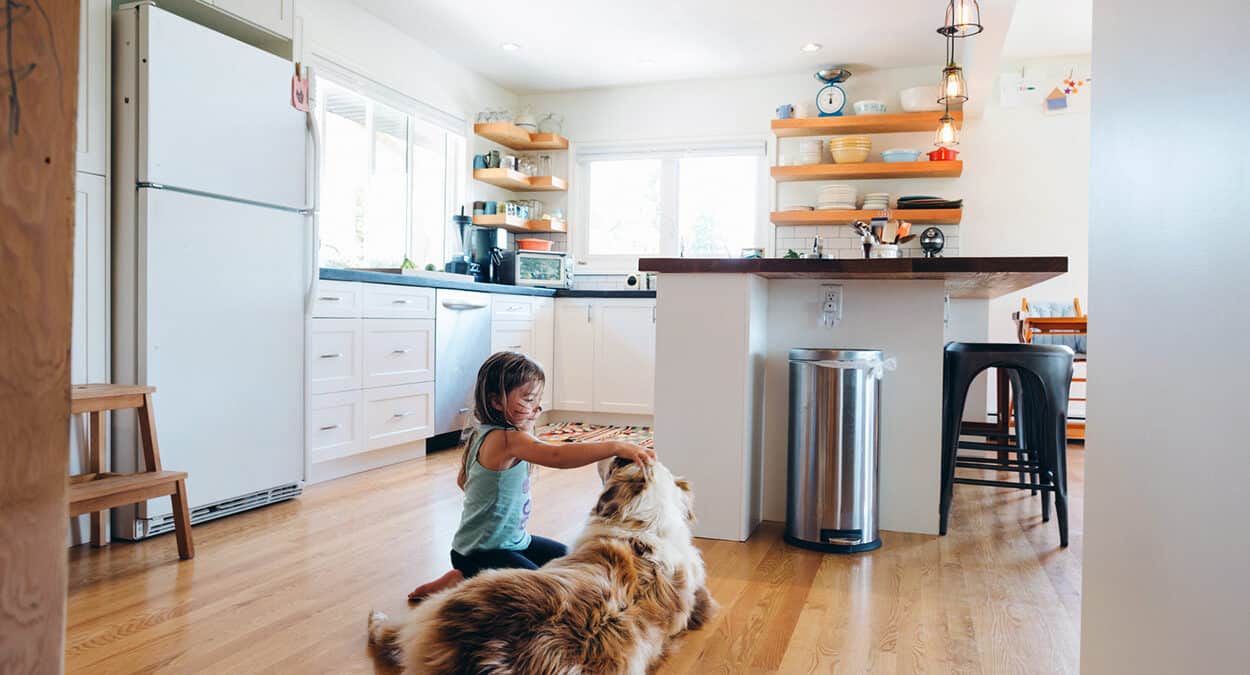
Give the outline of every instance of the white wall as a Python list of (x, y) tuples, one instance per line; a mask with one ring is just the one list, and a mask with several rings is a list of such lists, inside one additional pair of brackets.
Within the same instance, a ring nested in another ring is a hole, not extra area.
[[(1237, 73), (1249, 60), (1250, 7), (1237, 0), (1216, 0), (1182, 6), (1184, 30), (1168, 30), (1160, 43), (1160, 18), (1176, 15), (1177, 4), (1160, 0), (1101, 0), (1094, 8), (1094, 65), (1097, 81), (1092, 126), (1090, 281), (1091, 305), (1097, 308), (1097, 328), (1090, 338), (1094, 365), (1086, 469), (1081, 671), (1086, 674), (1245, 673), (1250, 659), (1250, 486), (1250, 460), (1245, 425), (1250, 356), (1244, 338), (1250, 331), (1250, 309), (1243, 298), (1250, 284), (1247, 252), (1238, 235), (1250, 218), (1250, 192), (1246, 191), (1250, 129), (1244, 117), (1250, 98)], [(1184, 102), (1184, 116), (1162, 110), (1154, 93), (1165, 87), (1165, 102)], [(1159, 46), (1158, 59), (1142, 51), (1152, 44)]]
[[(958, 335), (1007, 342), (1017, 341), (1010, 313), (1019, 308), (1021, 294), (1036, 300), (1068, 300), (1077, 296), (1088, 306), (1087, 275), (1089, 113), (1086, 109), (1060, 115), (1044, 115), (1039, 100), (1018, 108), (1001, 106), (997, 81), (992, 91), (972, 91), (972, 96), (988, 98), (983, 117), (965, 121), (959, 150), (965, 163), (962, 178), (859, 182), (862, 190), (887, 190), (896, 195), (921, 193), (965, 198), (963, 224), (942, 227), (948, 238), (948, 256), (1067, 255), (1071, 261), (1069, 274), (990, 302), (988, 326), (955, 326)], [(539, 113), (553, 111), (565, 114), (565, 133), (576, 144), (699, 138), (760, 138), (769, 142), (770, 161), (776, 150), (769, 126), (777, 104), (813, 100), (820, 84), (808, 73), (742, 79), (683, 82), (522, 96), (519, 100)], [(859, 73), (845, 83), (849, 101), (872, 98), (885, 101), (891, 111), (900, 111), (899, 90), (936, 81), (935, 68), (908, 68)], [(1030, 78), (1048, 91), (1075, 66), (1078, 74), (1089, 68), (1088, 56), (1003, 65), (1002, 72), (1019, 72), (1027, 66)], [(827, 252), (850, 240), (837, 236), (846, 228), (777, 227), (776, 238), (761, 242), (782, 252), (788, 247), (809, 247), (813, 236), (821, 236)], [(874, 151), (893, 147), (932, 148), (932, 132), (874, 136)], [(812, 200), (821, 183), (782, 183), (778, 202)], [(576, 238), (582, 222), (573, 203), (570, 238)], [(784, 141), (782, 153), (792, 152), (793, 139)], [(959, 316), (979, 316), (978, 312), (960, 312)]]

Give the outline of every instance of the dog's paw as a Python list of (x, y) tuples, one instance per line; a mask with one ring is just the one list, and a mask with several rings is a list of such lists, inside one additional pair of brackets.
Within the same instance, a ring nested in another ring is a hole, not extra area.
[(389, 617), (384, 613), (380, 611), (372, 610), (368, 618), (368, 631), (371, 638), (375, 637), (378, 629), (388, 621)]

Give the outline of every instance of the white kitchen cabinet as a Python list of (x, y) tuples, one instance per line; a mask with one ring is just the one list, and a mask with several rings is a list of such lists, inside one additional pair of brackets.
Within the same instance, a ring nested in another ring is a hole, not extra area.
[(363, 376), (362, 325), (360, 319), (326, 318), (312, 319), (309, 330), (306, 364), (309, 394), (318, 394), (358, 389), (362, 388)]
[(398, 319), (367, 319), (363, 320), (363, 384), (364, 388), (431, 381), (435, 380), (435, 323), (434, 319), (422, 320)]
[(492, 352), (507, 351), (520, 352), (534, 359), (534, 339), (535, 327), (533, 321), (494, 321), (492, 325)]
[(532, 358), (542, 366), (547, 377), (541, 401), (543, 409), (552, 409), (555, 388), (554, 337), (554, 300), (550, 298), (495, 295), (492, 299), (492, 352), (505, 351), (518, 351)]
[(289, 39), (293, 34), (293, 0), (212, 0), (212, 4), (218, 9), (231, 14), (238, 18)]
[(108, 88), (111, 0), (82, 0), (80, 4), (80, 22), (77, 132), (76, 170), (102, 176), (108, 173), (108, 123), (109, 93)]
[(362, 316), (363, 286), (360, 282), (351, 282), (327, 280), (319, 280), (317, 284), (317, 291), (314, 301), (312, 316), (322, 318), (356, 318)]
[(554, 336), (555, 332), (555, 303), (553, 298), (536, 298), (533, 306), (534, 316), (534, 324), (532, 352), (527, 352), (543, 366), (545, 371), (547, 380), (541, 403), (544, 409), (553, 409), (556, 373)]
[(314, 395), (310, 397), (306, 434), (310, 461), (314, 463), (356, 454), (362, 451), (364, 436), (364, 403), (361, 390), (348, 391)]
[(638, 300), (610, 300), (597, 303), (594, 354), (594, 411), (639, 414), (652, 414), (654, 410), (655, 300)]
[(593, 412), (594, 397), (595, 335), (596, 326), (593, 315), (597, 304), (591, 299), (558, 299), (555, 304), (555, 374), (554, 409), (559, 410)]
[(435, 386), (433, 382), (421, 383), (363, 390), (365, 427), (364, 450), (368, 451), (424, 439), (433, 435), (434, 423), (434, 402)]
[(651, 299), (584, 299), (562, 298), (555, 302), (554, 358), (556, 365), (554, 410), (621, 413), (649, 415), (654, 412), (655, 301)]

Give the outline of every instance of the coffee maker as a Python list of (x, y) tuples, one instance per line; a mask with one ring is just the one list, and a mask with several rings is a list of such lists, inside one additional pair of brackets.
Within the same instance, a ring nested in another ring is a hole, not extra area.
[(507, 247), (507, 230), (502, 228), (484, 227), (473, 227), (470, 237), (469, 250), (471, 261), (477, 265), (479, 269), (476, 277), (477, 281), (492, 283), (499, 283), (503, 252)]

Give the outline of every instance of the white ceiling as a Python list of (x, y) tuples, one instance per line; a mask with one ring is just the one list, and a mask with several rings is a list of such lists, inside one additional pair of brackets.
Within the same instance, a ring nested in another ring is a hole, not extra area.
[[(847, 64), (856, 70), (941, 64), (944, 49), (935, 29), (942, 23), (944, 0), (633, 0), (625, 3), (614, 0), (353, 0), (356, 4), (464, 66), (519, 94), (680, 80), (802, 72), (830, 63)], [(1089, 0), (1019, 0), (1020, 5), (1032, 5), (1031, 18), (1011, 30), (1024, 36), (1023, 50), (1030, 58), (1052, 38), (1076, 45), (1083, 34), (1088, 52)], [(1063, 4), (1066, 13), (1079, 17), (1079, 8), (1069, 12), (1065, 6), (1084, 4), (1084, 33), (1067, 18), (1056, 19), (1045, 8)], [(799, 48), (810, 41), (824, 45), (820, 52), (804, 53)], [(506, 52), (499, 46), (507, 41), (521, 45), (516, 52)], [(981, 0), (985, 3), (1010, 3), (1016, 0)], [(1055, 37), (1064, 30), (1078, 35)]]
[(1092, 0), (1017, 0), (1002, 57), (1003, 61), (1015, 61), (1052, 56), (1087, 54), (1091, 53), (1092, 33)]

